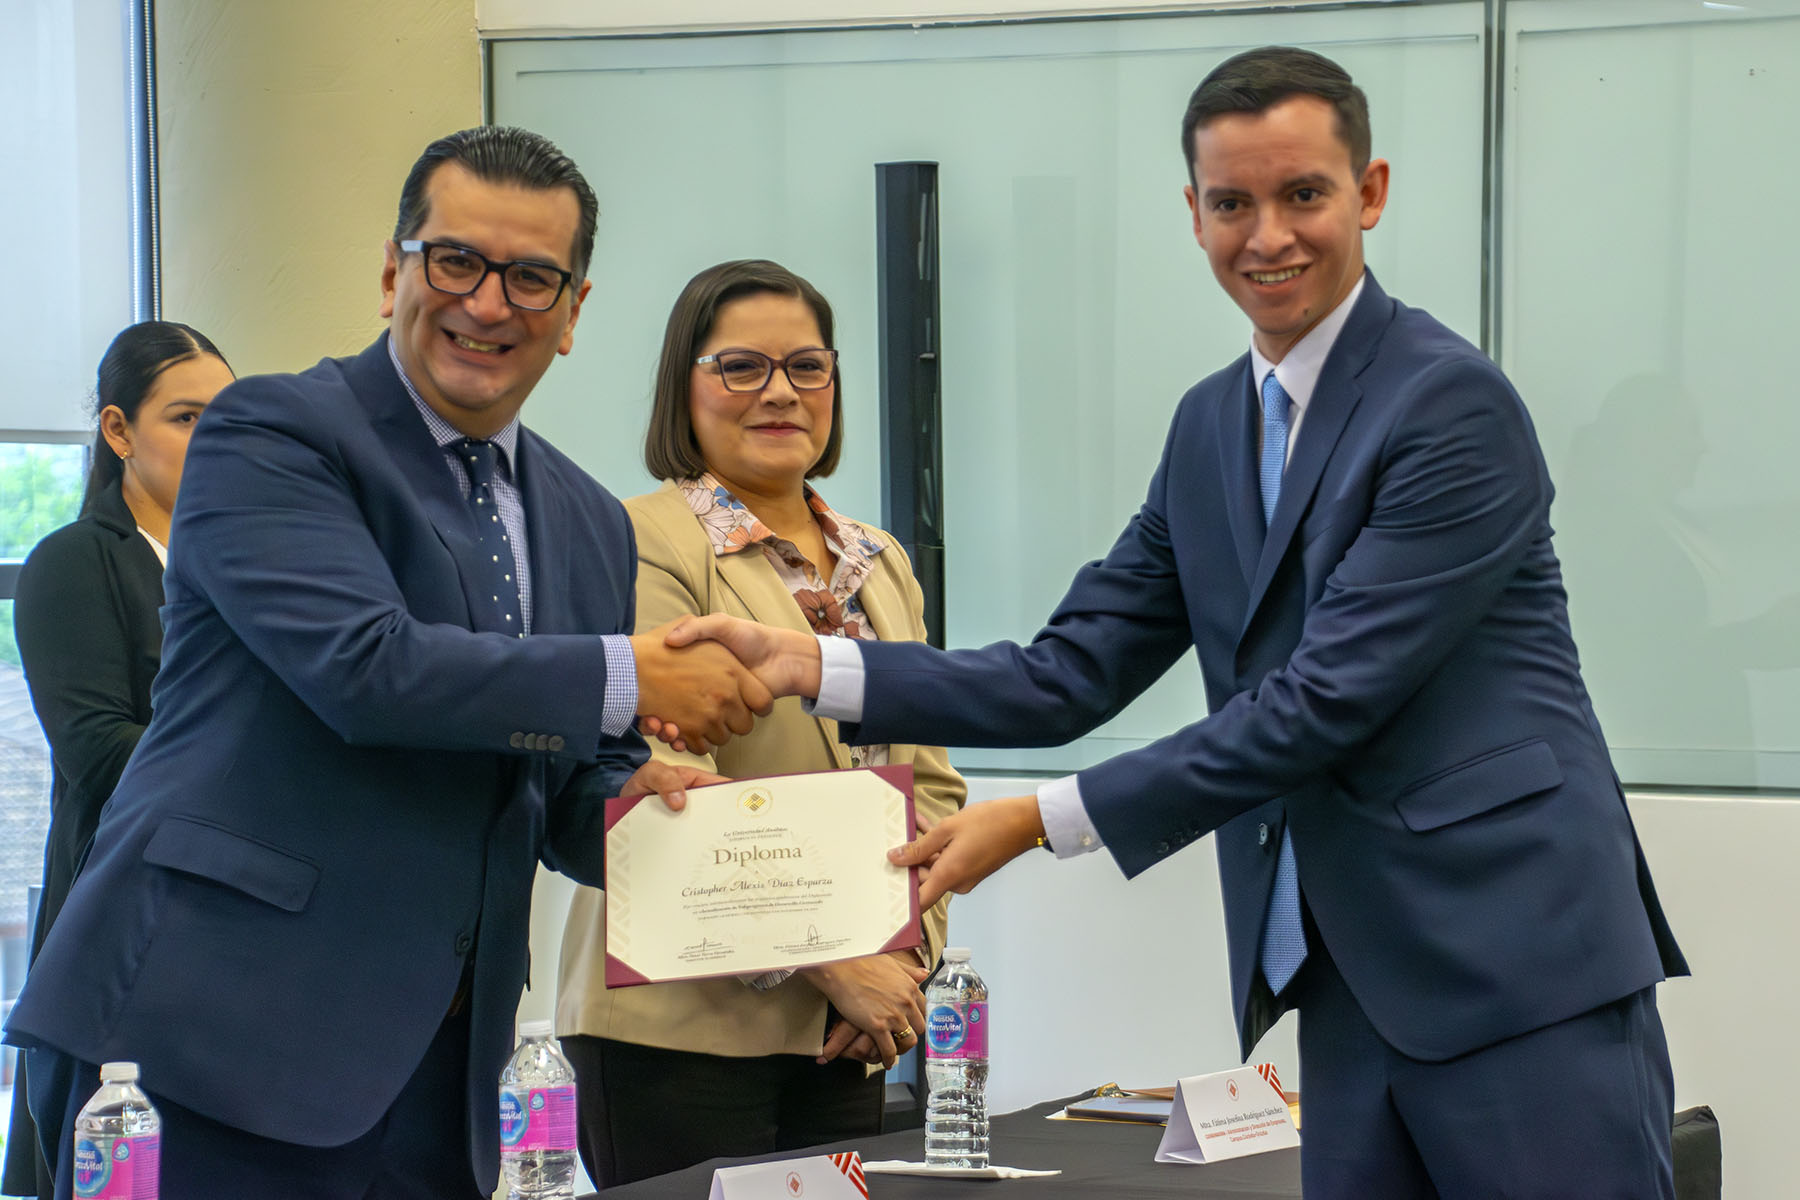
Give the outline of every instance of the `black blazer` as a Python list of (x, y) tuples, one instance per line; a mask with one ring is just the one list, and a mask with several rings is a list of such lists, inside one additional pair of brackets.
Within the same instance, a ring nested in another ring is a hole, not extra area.
[(21, 567), (14, 609), (15, 634), (34, 708), (51, 748), (53, 764), (52, 818), (46, 846), (42, 896), (31, 947), (33, 959), (66, 896), (75, 872), (92, 839), (101, 808), (111, 794), (151, 715), (151, 688), (162, 650), (163, 568), (115, 486), (99, 494), (87, 515), (43, 538)]

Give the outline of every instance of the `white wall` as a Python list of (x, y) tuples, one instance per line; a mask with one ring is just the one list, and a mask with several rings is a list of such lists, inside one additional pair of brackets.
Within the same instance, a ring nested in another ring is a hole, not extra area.
[(479, 50), (472, 0), (310, 0), (303, 4), (221, 4), (213, 0), (160, 0), (156, 8), (165, 316), (195, 325), (212, 337), (240, 374), (304, 369), (324, 356), (357, 353), (384, 327), (377, 314), (383, 241), (392, 231), (401, 184), (412, 163), (431, 139), (481, 121)]
[[(971, 894), (952, 901), (950, 939), (969, 946), (994, 995), (992, 1103), (1005, 1111), (1107, 1082), (1154, 1084), (1235, 1065), (1237, 1059), (1225, 970), (1223, 919), (1210, 837), (1127, 883), (1105, 853), (1062, 863), (1043, 853), (1026, 855)], [(1791, 929), (1800, 904), (1800, 801), (1734, 797), (1635, 794), (1631, 808), (1670, 920), (1692, 964), (1694, 977), (1666, 982), (1658, 993), (1675, 1071), (1677, 1108), (1709, 1103), (1719, 1116), (1725, 1149), (1726, 1196), (1752, 1200), (1791, 1192), (1792, 1081), (1800, 1076), (1800, 1039), (1794, 1032), (1793, 997), (1800, 992), (1800, 961)], [(534, 976), (540, 985), (521, 1006), (522, 1015), (549, 1016), (567, 882), (545, 873), (534, 902)], [(1266, 1038), (1254, 1057), (1274, 1062), (1288, 1087), (1299, 1080), (1293, 1021), (1287, 1018)], [(970, 785), (976, 800), (1033, 790), (1030, 779), (977, 778)]]
[(132, 283), (128, 270), (131, 208), (124, 6), (48, 0), (16, 0), (4, 9), (4, 34), (0, 36), (0, 111), (10, 116), (0, 127), (0, 158), (19, 182), (0, 187), (0, 228), (15, 232), (16, 243), (55, 255), (55, 260), (25, 268), (10, 288), (3, 317), (12, 349), (0, 398), (0, 431), (91, 431), (94, 420), (87, 403), (95, 384), (95, 367), (116, 332), (131, 320)]

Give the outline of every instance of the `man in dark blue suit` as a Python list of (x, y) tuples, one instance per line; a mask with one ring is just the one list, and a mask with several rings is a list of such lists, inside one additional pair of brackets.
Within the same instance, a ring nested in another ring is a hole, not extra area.
[(1104, 559), (1085, 567), (1032, 643), (944, 653), (913, 645), (816, 642), (708, 618), (676, 633), (721, 637), (777, 691), (814, 695), (851, 741), (922, 741), (972, 745), (1059, 744), (1112, 717), (1188, 650), (1197, 649), (1211, 714), (1157, 742), (1020, 797), (969, 807), (893, 857), (931, 866), (921, 902), (969, 887), (1034, 844), (1066, 856), (1106, 846), (1129, 877), (1215, 832), (1226, 912), (1231, 984), (1244, 1055), (1284, 1010), (1297, 1008), (1305, 1116), (1302, 1163), (1307, 1200), (1484, 1197), (1671, 1197), (1671, 1075), (1653, 985), (1687, 968), (1666, 926), (1580, 674), (1547, 516), (1553, 491), (1525, 407), (1494, 363), (1428, 315), (1387, 297), (1364, 267), (1362, 241), (1387, 201), (1388, 164), (1372, 158), (1365, 98), (1337, 64), (1305, 51), (1270, 47), (1224, 62), (1193, 93), (1182, 128), (1194, 232), (1219, 281), (1254, 326), (1250, 353), (1194, 387), (1181, 401), (1144, 504)]
[(724, 650), (683, 660), (653, 637), (632, 639), (635, 547), (622, 506), (573, 463), (518, 422), (521, 405), (554, 357), (570, 350), (595, 232), (595, 196), (572, 162), (542, 138), (521, 130), (479, 128), (434, 142), (408, 175), (380, 280), (389, 331), (358, 357), (325, 361), (301, 375), (246, 378), (221, 395), (194, 433), (169, 547), (165, 651), (150, 726), (103, 815), (84, 869), (12, 1015), (6, 1036), (31, 1054), (31, 1102), (62, 1197), (70, 1194), (72, 1123), (104, 1060), (135, 1060), (163, 1118), (162, 1195), (184, 1197), (488, 1197), (498, 1178), (497, 1086), (527, 970), (530, 891), (538, 862), (601, 886), (603, 798), (623, 792), (677, 791), (698, 776), (649, 763), (633, 715), (682, 706), (712, 741), (746, 730), (769, 696)]

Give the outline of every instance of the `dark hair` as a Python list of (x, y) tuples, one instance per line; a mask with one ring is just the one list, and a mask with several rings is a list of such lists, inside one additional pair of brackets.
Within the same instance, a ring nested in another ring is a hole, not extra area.
[[(94, 411), (97, 423), (104, 409), (117, 406), (127, 422), (135, 422), (142, 404), (161, 374), (174, 365), (205, 354), (227, 361), (210, 339), (186, 324), (162, 321), (147, 321), (129, 326), (114, 337), (99, 363)], [(91, 464), (81, 503), (81, 512), (84, 516), (101, 493), (117, 485), (122, 475), (122, 462), (97, 427), (92, 449)]]
[(571, 188), (580, 207), (580, 220), (571, 253), (575, 286), (583, 280), (591, 258), (597, 222), (597, 197), (574, 162), (549, 140), (534, 132), (511, 126), (482, 126), (447, 135), (431, 143), (414, 163), (402, 187), (394, 235), (395, 242), (413, 237), (423, 226), (429, 215), (428, 185), (434, 172), (444, 163), (455, 162), (483, 181), (540, 190)]
[(1337, 115), (1337, 134), (1349, 150), (1353, 173), (1360, 177), (1371, 159), (1371, 134), (1366, 96), (1341, 66), (1317, 53), (1293, 47), (1271, 46), (1243, 52), (1226, 60), (1209, 73), (1191, 94), (1182, 123), (1181, 140), (1190, 182), (1195, 182), (1196, 151), (1194, 141), (1196, 130), (1217, 117), (1233, 113), (1258, 114), (1293, 96), (1314, 96), (1331, 103)]
[[(690, 401), (691, 369), (699, 348), (711, 333), (720, 308), (736, 298), (765, 293), (801, 298), (813, 310), (826, 349), (834, 348), (834, 318), (828, 301), (810, 282), (774, 262), (763, 260), (735, 260), (709, 267), (691, 278), (677, 299), (668, 320), (656, 378), (653, 406), (645, 443), (644, 462), (651, 475), (661, 480), (695, 478), (707, 469), (694, 432)], [(832, 425), (824, 451), (805, 474), (807, 479), (831, 474), (839, 462), (842, 439), (842, 374), (834, 380)]]

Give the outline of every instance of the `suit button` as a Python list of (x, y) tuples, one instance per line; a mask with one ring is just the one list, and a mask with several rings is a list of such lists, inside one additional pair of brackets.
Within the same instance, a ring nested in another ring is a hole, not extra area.
[(459, 956), (467, 955), (473, 945), (473, 938), (469, 933), (458, 934), (455, 943), (455, 953)]
[(1266, 845), (1269, 839), (1269, 826), (1265, 823), (1261, 823), (1258, 828), (1258, 839), (1259, 845)]
[(515, 732), (510, 735), (509, 744), (512, 748), (517, 749), (523, 748), (525, 735), (521, 732)]
[(548, 749), (554, 752), (561, 751), (564, 747), (565, 743), (564, 738), (560, 735), (553, 735), (549, 738)]
[(532, 742), (532, 748), (539, 751), (543, 751), (547, 749), (548, 743), (548, 736), (540, 733), (533, 735)]

